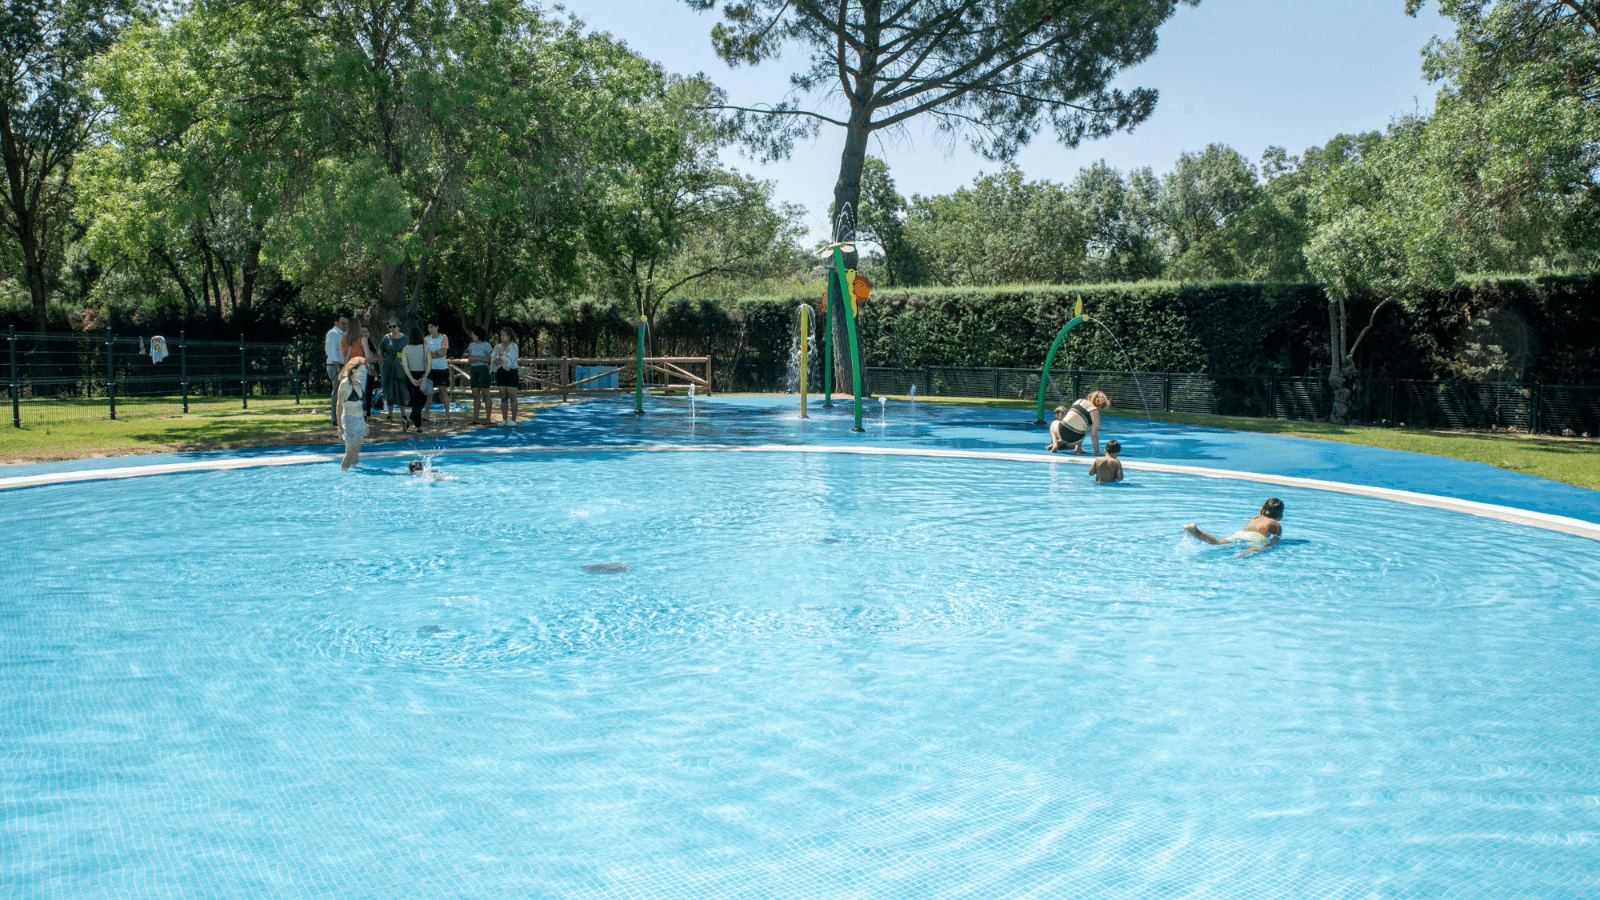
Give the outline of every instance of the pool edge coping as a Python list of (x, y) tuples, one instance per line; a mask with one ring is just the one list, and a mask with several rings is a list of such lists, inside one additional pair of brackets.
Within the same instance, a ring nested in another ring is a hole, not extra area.
[[(1256, 472), (1129, 460), (1122, 463), (1125, 469), (1235, 480), (1340, 493), (1445, 510), (1518, 524), (1600, 541), (1600, 524), (1570, 517), (1438, 495), (1351, 483)], [(662, 445), (520, 446), (513, 447), (453, 448), (420, 455), (493, 455), (542, 453), (679, 452), (719, 452), (814, 453), (997, 460), (1058, 465), (1088, 465), (1090, 460), (1005, 451), (815, 445), (762, 444), (745, 446), (666, 444)], [(220, 471), (332, 462), (341, 460), (342, 451), (300, 453), (270, 457), (231, 457), (90, 469), (0, 478), (0, 491), (42, 486), (203, 471)], [(419, 456), (417, 449), (364, 452), (364, 459), (387, 459)]]

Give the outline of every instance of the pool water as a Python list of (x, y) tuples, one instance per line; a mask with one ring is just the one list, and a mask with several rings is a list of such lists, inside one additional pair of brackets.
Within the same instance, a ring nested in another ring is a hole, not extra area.
[[(0, 605), (0, 895), (23, 897), (1055, 897), (1584, 898), (1600, 892), (1600, 578), (1590, 540), (1354, 496), (1134, 471), (1131, 485), (1093, 487), (1077, 465), (805, 453), (617, 451), (439, 457), (447, 481), (424, 483), (393, 458), (343, 476), (333, 464), (179, 475), (13, 491), (0, 495), (0, 516), (31, 525), (7, 553)], [(1180, 532), (1184, 522), (1229, 534), (1271, 493), (1286, 500), (1285, 545), (1255, 556), (1201, 547)]]

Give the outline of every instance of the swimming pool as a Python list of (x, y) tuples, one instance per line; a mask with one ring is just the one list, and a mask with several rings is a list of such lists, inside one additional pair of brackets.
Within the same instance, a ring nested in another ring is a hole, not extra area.
[[(1591, 540), (1361, 497), (1146, 471), (1123, 487), (1093, 488), (1074, 464), (783, 452), (615, 450), (440, 457), (451, 482), (421, 483), (395, 458), (343, 477), (332, 464), (187, 474), (0, 493), (0, 516), (34, 523), (0, 590), (0, 676), (11, 689), (0, 703), (0, 881), (13, 896), (1128, 897), (1591, 897), (1599, 887), (1600, 581)], [(1177, 527), (1236, 528), (1272, 492), (1285, 499), (1287, 544), (1257, 557), (1197, 548)]]

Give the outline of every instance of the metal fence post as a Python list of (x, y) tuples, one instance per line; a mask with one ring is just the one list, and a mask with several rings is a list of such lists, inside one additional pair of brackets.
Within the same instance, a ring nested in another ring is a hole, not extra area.
[(1542, 387), (1541, 383), (1535, 383), (1531, 390), (1528, 424), (1530, 434), (1540, 434), (1540, 408), (1542, 404)]
[(180, 352), (180, 372), (182, 399), (182, 406), (184, 414), (189, 414), (189, 382), (187, 368), (186, 343), (185, 332), (180, 330), (179, 348)]
[(15, 327), (9, 325), (8, 332), (10, 387), (14, 428), (20, 428), (20, 418), (19, 391)]
[(1081, 396), (1081, 372), (1074, 371), (1071, 378), (1071, 397), (1062, 398), (1063, 404), (1069, 404), (1073, 402)]
[(1172, 377), (1171, 373), (1166, 373), (1163, 378), (1163, 394), (1162, 403), (1163, 411), (1167, 413), (1172, 412)]
[(115, 389), (114, 350), (114, 337), (112, 328), (108, 325), (106, 339), (108, 405), (110, 419), (116, 420)]
[(241, 333), (239, 349), (240, 350), (241, 380), (241, 387), (242, 409), (248, 409), (248, 399), (249, 387), (246, 356), (245, 335)]
[(299, 406), (301, 398), (301, 380), (300, 376), (301, 370), (300, 348), (297, 337), (292, 344), (292, 353), (293, 369), (290, 374), (294, 385), (295, 406)]

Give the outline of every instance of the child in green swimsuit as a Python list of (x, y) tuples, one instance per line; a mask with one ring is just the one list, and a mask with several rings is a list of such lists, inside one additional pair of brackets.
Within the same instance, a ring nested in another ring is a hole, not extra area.
[(1284, 503), (1276, 497), (1267, 500), (1257, 515), (1243, 528), (1226, 538), (1217, 538), (1201, 530), (1193, 523), (1183, 525), (1184, 530), (1192, 536), (1208, 544), (1217, 545), (1233, 543), (1242, 543), (1248, 545), (1247, 553), (1269, 548), (1281, 538), (1282, 530), (1280, 522), (1284, 511)]

